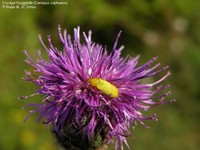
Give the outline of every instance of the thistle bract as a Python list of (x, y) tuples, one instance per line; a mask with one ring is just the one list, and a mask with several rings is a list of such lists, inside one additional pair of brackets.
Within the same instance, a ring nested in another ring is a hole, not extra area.
[[(42, 95), (44, 99), (38, 104), (29, 104), (36, 107), (29, 113), (39, 113), (38, 121), (42, 120), (44, 124), (51, 125), (53, 131), (62, 145), (67, 149), (74, 147), (81, 149), (91, 149), (104, 144), (108, 144), (115, 139), (115, 149), (123, 149), (124, 142), (129, 147), (125, 137), (132, 136), (131, 132), (128, 127), (134, 126), (138, 122), (146, 126), (143, 122), (145, 120), (157, 120), (155, 113), (151, 116), (144, 116), (143, 112), (156, 105), (167, 103), (163, 100), (170, 92), (162, 92), (170, 86), (159, 85), (163, 80), (169, 76), (168, 66), (159, 69), (160, 63), (152, 64), (157, 60), (157, 56), (141, 66), (137, 66), (138, 62), (139, 56), (132, 58), (131, 56), (121, 57), (121, 53), (124, 47), (122, 46), (117, 49), (117, 45), (121, 32), (117, 35), (115, 43), (110, 53), (99, 44), (92, 41), (91, 36), (92, 32), (90, 30), (87, 34), (83, 32), (84, 42), (80, 43), (80, 27), (74, 29), (74, 34), (73, 41), (65, 29), (63, 34), (59, 25), (58, 30), (60, 39), (63, 45), (63, 49), (59, 50), (53, 46), (49, 35), (47, 47), (42, 40), (41, 35), (39, 38), (48, 55), (48, 61), (42, 58), (40, 51), (39, 56), (37, 61), (33, 61), (25, 50), (26, 58), (26, 62), (34, 68), (33, 72), (25, 71), (26, 75), (25, 80), (32, 82), (37, 86), (36, 94)], [(142, 79), (151, 77), (163, 71), (165, 72), (161, 78), (154, 82), (146, 84), (141, 82)]]

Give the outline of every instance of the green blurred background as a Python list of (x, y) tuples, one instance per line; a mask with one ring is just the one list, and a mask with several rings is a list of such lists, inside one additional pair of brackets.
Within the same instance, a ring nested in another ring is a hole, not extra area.
[[(171, 83), (172, 98), (176, 98), (177, 102), (172, 104), (164, 105), (154, 108), (149, 112), (158, 114), (159, 122), (153, 122), (149, 121), (145, 122), (152, 128), (148, 129), (139, 124), (132, 133), (138, 138), (134, 141), (128, 139), (132, 149), (137, 150), (198, 150), (200, 146), (200, 94), (199, 90), (200, 86), (200, 0), (68, 0), (66, 5), (57, 5), (39, 6), (35, 9), (8, 9), (2, 8), (2, 0), (0, 11), (0, 78), (1, 82), (0, 91), (0, 150), (60, 150), (53, 137), (45, 126), (39, 123), (35, 122), (37, 115), (31, 118), (25, 123), (22, 123), (29, 110), (22, 110), (23, 104), (39, 101), (39, 97), (23, 100), (18, 100), (17, 96), (33, 94), (35, 86), (20, 79), (24, 76), (24, 70), (30, 67), (25, 64), (22, 50), (26, 49), (34, 59), (38, 49), (43, 49), (38, 39), (38, 34), (41, 34), (46, 41), (46, 35), (51, 34), (54, 45), (61, 46), (57, 33), (57, 27), (59, 23), (63, 29), (67, 28), (69, 33), (73, 33), (73, 27), (80, 26), (82, 31), (88, 31), (90, 28), (93, 32), (93, 41), (106, 45), (108, 49), (112, 48), (117, 32), (122, 29), (122, 35), (119, 41), (119, 45), (125, 45), (124, 55), (128, 54), (134, 56), (141, 53), (140, 65), (155, 56), (159, 56), (159, 61), (164, 65), (169, 65), (172, 74), (165, 83)], [(113, 149), (112, 146), (108, 149)]]

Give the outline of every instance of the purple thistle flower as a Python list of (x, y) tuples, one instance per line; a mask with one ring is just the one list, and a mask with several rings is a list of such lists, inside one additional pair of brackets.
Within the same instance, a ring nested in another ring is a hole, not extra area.
[[(132, 135), (128, 128), (135, 125), (138, 122), (145, 126), (143, 120), (156, 120), (157, 118), (155, 114), (151, 116), (145, 116), (141, 113), (147, 110), (153, 106), (166, 103), (163, 98), (171, 93), (169, 92), (161, 94), (170, 85), (162, 86), (156, 86), (170, 75), (169, 71), (159, 80), (149, 84), (144, 84), (140, 82), (142, 79), (151, 77), (168, 69), (168, 66), (158, 69), (161, 64), (158, 63), (150, 67), (157, 59), (156, 57), (139, 67), (137, 67), (139, 56), (133, 58), (129, 56), (122, 58), (120, 55), (124, 47), (116, 48), (121, 32), (118, 34), (111, 53), (108, 53), (105, 48), (91, 40), (91, 30), (87, 35), (83, 32), (85, 42), (83, 45), (80, 41), (80, 27), (74, 29), (74, 40), (68, 35), (66, 29), (62, 35), (60, 25), (58, 29), (60, 39), (63, 45), (63, 50), (60, 51), (52, 45), (50, 36), (48, 36), (49, 48), (45, 45), (40, 36), (39, 38), (48, 55), (49, 61), (44, 60), (39, 51), (39, 59), (36, 63), (30, 58), (25, 50), (26, 58), (26, 62), (31, 65), (34, 69), (33, 73), (25, 70), (26, 76), (25, 80), (35, 83), (38, 88), (35, 94), (41, 94), (44, 98), (40, 104), (28, 104), (37, 108), (30, 111), (30, 114), (39, 113), (38, 121), (42, 120), (46, 125), (52, 125), (53, 131), (64, 147), (68, 148), (72, 145), (84, 149), (98, 146), (98, 144), (108, 144), (115, 138), (115, 150), (121, 146), (121, 150), (123, 150), (123, 142), (129, 147), (125, 138)], [(28, 98), (26, 96), (22, 98)]]

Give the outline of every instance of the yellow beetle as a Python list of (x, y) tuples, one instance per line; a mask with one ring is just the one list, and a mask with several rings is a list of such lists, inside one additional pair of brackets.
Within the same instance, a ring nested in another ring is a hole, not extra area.
[(114, 85), (107, 81), (101, 78), (89, 78), (88, 81), (91, 85), (95, 87), (99, 90), (103, 92), (104, 94), (108, 95), (113, 98), (119, 97), (118, 96), (118, 90)]

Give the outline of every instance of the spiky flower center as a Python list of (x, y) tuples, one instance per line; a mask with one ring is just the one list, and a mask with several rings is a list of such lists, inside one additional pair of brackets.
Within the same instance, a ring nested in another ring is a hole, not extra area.
[(110, 96), (110, 97), (114, 98), (118, 97), (118, 89), (115, 87), (117, 86), (115, 86), (109, 82), (101, 78), (89, 78), (88, 81), (91, 85), (95, 87), (99, 90), (101, 91), (105, 94)]

